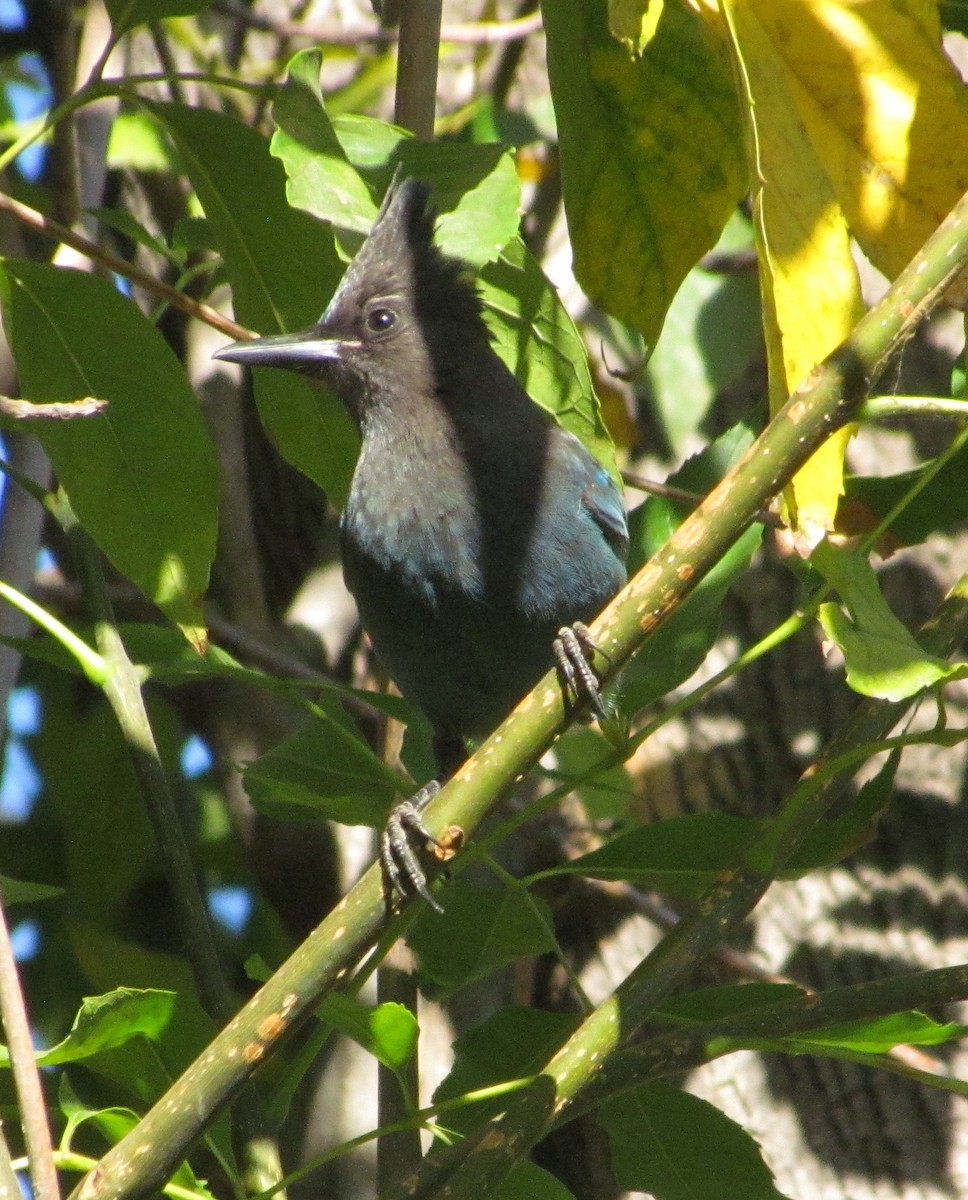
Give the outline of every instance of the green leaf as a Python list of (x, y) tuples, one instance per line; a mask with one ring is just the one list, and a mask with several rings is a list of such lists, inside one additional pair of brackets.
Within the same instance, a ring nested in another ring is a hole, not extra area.
[(485, 313), (495, 349), (534, 400), (555, 416), (561, 425), (576, 435), (617, 479), (614, 448), (603, 421), (592, 383), (583, 340), (556, 292), (519, 237), (508, 244), (499, 260), (484, 267), (478, 282), (485, 307)]
[(419, 1030), (416, 1019), (411, 1012), (402, 1005), (388, 1002), (374, 1007), (364, 1005), (342, 993), (330, 993), (316, 1010), (316, 1015), (355, 1041), (389, 1069), (398, 1071), (411, 1060), (415, 1052)]
[[(59, 1080), (58, 1093), (58, 1105), (66, 1119), (65, 1128), (61, 1141), (62, 1148), (70, 1144), (77, 1129), (86, 1123), (93, 1123), (105, 1136), (109, 1145), (115, 1145), (140, 1122), (141, 1116), (131, 1109), (117, 1106), (94, 1108), (87, 1105), (77, 1096), (66, 1073), (62, 1073)], [(203, 1197), (212, 1195), (195, 1176), (188, 1163), (182, 1163), (170, 1177), (170, 1181)]]
[(530, 900), (518, 891), (501, 891), (476, 887), (461, 880), (443, 890), (440, 897), (445, 913), (421, 913), (407, 939), (420, 961), (420, 973), (437, 991), (451, 992), (469, 982), (522, 957), (544, 953), (555, 947), (550, 933), (551, 919), (545, 904), (537, 899)]
[(342, 823), (383, 827), (389, 807), (399, 790), (397, 777), (334, 712), (321, 711), (319, 716), (250, 765), (244, 773), (244, 787), (258, 810), (280, 817), (297, 818), (328, 818)]
[(735, 867), (763, 830), (759, 822), (720, 813), (704, 812), (666, 819), (615, 837), (605, 846), (540, 875), (578, 874), (605, 880), (621, 880), (676, 896), (693, 897), (700, 895), (715, 882), (721, 872)]
[(536, 1164), (524, 1159), (516, 1163), (510, 1172), (489, 1194), (492, 1200), (574, 1200), (574, 1194), (553, 1175)]
[[(410, 727), (421, 718), (411, 704), (400, 696), (348, 686), (337, 681), (321, 678), (310, 683), (300, 677), (289, 679), (243, 665), (222, 647), (210, 642), (201, 654), (192, 648), (171, 628), (155, 624), (121, 623), (119, 627), (124, 644), (130, 657), (153, 683), (176, 686), (212, 679), (233, 679), (277, 691), (304, 703), (308, 691), (325, 693), (362, 702)], [(77, 659), (52, 635), (42, 633), (24, 638), (0, 637), (0, 642), (28, 658), (55, 666), (60, 670), (76, 675), (81, 673)], [(428, 778), (435, 768), (430, 749), (430, 728), (427, 724), (427, 749), (424, 778)], [(74, 631), (91, 643), (94, 639), (94, 627), (81, 623)], [(96, 781), (100, 771), (91, 774)]]
[(86, 210), (89, 215), (138, 244), (144, 246), (159, 256), (181, 263), (184, 257), (175, 256), (162, 239), (152, 234), (128, 211), (121, 209), (90, 208)]
[(210, 6), (213, 0), (105, 0), (113, 31), (116, 37), (140, 25), (178, 16), (192, 16), (200, 13)]
[[(396, 163), (403, 163), (405, 175), (418, 177), (431, 186), (435, 205), (441, 213), (437, 225), (437, 242), (447, 253), (478, 267), (494, 259), (517, 231), (520, 187), (513, 159), (504, 146), (448, 142), (426, 142), (412, 138), (406, 131), (372, 119), (334, 124), (327, 115), (319, 82), (322, 54), (316, 50), (303, 50), (289, 62), (286, 80), (272, 110), (278, 129), (272, 140), (272, 152), (282, 160), (288, 177), (287, 194), (292, 204), (340, 227), (365, 235), (378, 211), (369, 186), (359, 172), (369, 167), (372, 185), (382, 194)], [(349, 128), (352, 160), (340, 140), (340, 132)]]
[(5, 260), (0, 278), (5, 327), (14, 352), (23, 389), (35, 401), (67, 401), (90, 395), (108, 401), (108, 408), (97, 416), (67, 421), (35, 422), (32, 430), (43, 443), (79, 519), (113, 564), (194, 638), (201, 623), (200, 603), (207, 586), (216, 537), (218, 488), (217, 464), (208, 431), (182, 367), (159, 333), (131, 302), (104, 280), (92, 274), (35, 263)]
[(46, 633), (40, 633), (35, 636), (19, 638), (0, 635), (0, 643), (10, 648), (26, 658), (48, 663), (63, 671), (77, 675), (82, 674), (82, 669), (77, 657), (68, 651), (61, 641)]
[[(222, 250), (238, 320), (261, 334), (273, 334), (306, 328), (319, 318), (342, 272), (330, 230), (286, 201), (284, 172), (261, 135), (233, 118), (205, 109), (169, 104), (150, 104), (149, 109), (172, 135), (184, 166)], [(256, 368), (252, 376), (260, 415), (283, 456), (326, 491), (336, 505), (345, 501), (358, 449), (358, 434), (344, 405), (334, 396), (294, 374)]]
[(876, 575), (866, 558), (858, 552), (841, 548), (825, 540), (812, 553), (811, 562), (838, 592), (847, 612), (831, 602), (820, 606), (818, 616), (827, 636), (841, 648), (846, 660), (848, 685), (860, 694), (892, 701), (905, 699), (942, 680), (963, 677), (968, 671), (968, 664), (959, 664), (953, 667), (922, 649), (904, 625), (891, 611), (880, 589)]
[(641, 55), (654, 36), (660, 18), (664, 10), (664, 0), (608, 0), (608, 16), (609, 28), (613, 36), (624, 44), (634, 57)]
[[(434, 1093), (434, 1103), (441, 1103), (505, 1081), (526, 1078), (539, 1071), (577, 1027), (579, 1019), (571, 1014), (556, 1013), (511, 1005), (501, 1010), (459, 1036), (454, 1045), (454, 1066)], [(478, 1126), (490, 1115), (502, 1111), (507, 1103), (506, 1096), (502, 1095), (469, 1105), (466, 1110), (449, 1110), (446, 1119), (448, 1127), (465, 1133)]]
[[(65, 965), (105, 991), (122, 978), (129, 986), (120, 990), (121, 996), (137, 987), (146, 993), (162, 991), (171, 995), (171, 1018), (154, 1034), (131, 1037), (114, 1045), (108, 1044), (83, 1060), (85, 1069), (110, 1085), (106, 1093), (115, 1103), (132, 1096), (143, 1112), (166, 1092), (174, 1080), (208, 1047), (218, 1031), (195, 997), (192, 973), (186, 960), (124, 940), (92, 922), (73, 920), (64, 930)], [(229, 1113), (225, 1110), (208, 1123), (204, 1139), (232, 1175), (233, 1153)]]
[(65, 890), (60, 887), (39, 883), (18, 880), (6, 875), (0, 875), (0, 895), (5, 906), (21, 903), (31, 903), (61, 896), (65, 894)]
[(940, 1024), (917, 1011), (908, 1011), (868, 1020), (861, 1020), (832, 1025), (810, 1032), (798, 1034), (790, 1040), (808, 1048), (812, 1045), (838, 1048), (856, 1052), (876, 1054), (885, 1053), (898, 1045), (938, 1045), (964, 1036), (965, 1028), (957, 1023)]
[[(172, 233), (172, 247), (179, 252), (194, 252), (203, 253), (207, 251), (218, 252), (218, 242), (210, 223), (204, 216), (188, 216), (178, 219)], [(152, 128), (158, 130), (153, 123)]]
[[(305, 679), (288, 679), (243, 665), (221, 646), (209, 643), (203, 654), (194, 653), (162, 626), (124, 622), (120, 628), (125, 645), (134, 662), (145, 669), (152, 681), (174, 686), (212, 678), (228, 678), (240, 680), (265, 688), (275, 689), (288, 695), (304, 698), (310, 688)], [(312, 683), (312, 690), (360, 701), (405, 724), (414, 720), (414, 709), (403, 697), (348, 686), (336, 680), (321, 679)], [(56, 660), (53, 651), (41, 655), (59, 662), (68, 656), (62, 653)], [(36, 637), (25, 641), (28, 653), (31, 643), (42, 643), (45, 639)]]
[[(112, 1083), (111, 1097), (134, 1095), (142, 1106), (150, 1106), (166, 1092), (172, 1081), (190, 1065), (212, 1040), (218, 1031), (195, 997), (192, 971), (185, 959), (124, 940), (94, 922), (73, 921), (68, 929), (70, 949), (83, 976), (102, 988), (114, 986), (120, 978), (128, 985), (122, 992), (138, 986), (143, 992), (160, 991), (173, 995), (171, 1016), (156, 1038), (133, 1037), (115, 1047), (108, 1046), (85, 1060), (85, 1068)], [(223, 1158), (232, 1154), (225, 1113), (209, 1126), (209, 1135), (221, 1143)]]
[(392, 175), (395, 156), (402, 141), (410, 137), (409, 131), (374, 117), (357, 114), (345, 114), (334, 117), (332, 124), (348, 161), (363, 175), (388, 181)]
[[(757, 280), (754, 273), (709, 273), (698, 266), (688, 273), (669, 307), (658, 343), (649, 359), (646, 373), (650, 388), (650, 396), (674, 458), (681, 458), (716, 396), (741, 375), (762, 343), (762, 328)], [(720, 253), (730, 253), (752, 245), (752, 232), (748, 220), (737, 212), (730, 220), (715, 250)]]
[(617, 692), (620, 707), (625, 712), (636, 712), (648, 706), (691, 677), (702, 664), (718, 637), (723, 601), (733, 581), (746, 570), (762, 539), (762, 527), (752, 526), (745, 532), (679, 607), (644, 644), (620, 676)]
[(896, 773), (900, 758), (900, 750), (894, 750), (878, 774), (864, 784), (845, 809), (834, 817), (822, 819), (807, 835), (791, 859), (784, 867), (783, 879), (797, 878), (813, 870), (836, 863), (875, 837), (879, 820), (892, 798)]
[(649, 1193), (658, 1200), (784, 1200), (760, 1154), (758, 1145), (741, 1127), (708, 1102), (666, 1084), (653, 1081), (604, 1104), (597, 1117), (608, 1135), (614, 1172), (622, 1188)]
[(288, 176), (287, 193), (292, 204), (358, 234), (368, 232), (378, 208), (358, 171), (369, 169), (378, 190), (386, 188), (395, 163), (402, 163), (406, 173), (430, 184), (439, 213), (434, 236), (443, 251), (482, 270), (478, 283), (496, 350), (532, 397), (579, 437), (617, 477), (612, 444), (601, 418), (581, 337), (557, 295), (517, 235), (520, 188), (511, 158), (501, 146), (422, 142), (373, 119), (331, 123), (325, 111), (318, 81), (319, 52), (303, 51), (290, 62), (288, 79), (273, 112), (280, 127), (273, 139), (273, 152), (282, 159)]
[(176, 165), (171, 146), (156, 123), (143, 112), (129, 111), (117, 113), (112, 123), (107, 152), (108, 166), (114, 170), (133, 170), (141, 172), (152, 172), (171, 171)]
[(59, 1106), (66, 1119), (66, 1125), (61, 1145), (70, 1144), (76, 1130), (88, 1122), (94, 1122), (106, 1136), (110, 1144), (114, 1144), (134, 1128), (141, 1118), (132, 1109), (123, 1107), (93, 1108), (83, 1103), (72, 1088), (67, 1073), (62, 1073), (59, 1078), (58, 1095)]
[[(37, 736), (31, 742), (31, 749), (51, 804), (51, 816), (61, 828), (70, 831), (58, 856), (58, 869), (70, 899), (67, 911), (71, 917), (112, 924), (120, 920), (146, 876), (154, 878), (158, 851), (130, 755), (115, 717), (106, 703), (78, 704), (76, 680), (47, 671), (43, 693), (44, 719)], [(152, 725), (163, 756), (168, 749), (164, 706), (151, 704)], [(114, 976), (107, 981), (91, 980), (86, 986), (105, 992), (120, 982), (133, 982), (132, 977)], [(139, 979), (138, 986), (169, 987)]]
[[(347, 158), (325, 108), (319, 78), (322, 55), (317, 49), (299, 51), (289, 62), (286, 77), (273, 104), (272, 115), (277, 129), (271, 140), (271, 153), (282, 161), (287, 176), (286, 193), (291, 204), (345, 229), (366, 235), (378, 212), (367, 184)], [(395, 145), (404, 135), (404, 131), (394, 129)]]
[[(717, 437), (700, 452), (687, 459), (680, 468), (665, 481), (669, 484), (701, 497), (708, 493), (743, 455), (755, 439), (752, 431), (744, 424), (736, 424)], [(630, 573), (636, 572), (659, 550), (678, 527), (691, 508), (688, 504), (651, 497), (631, 513), (629, 565)]]
[[(84, 1000), (68, 1036), (57, 1045), (37, 1054), (37, 1062), (45, 1067), (86, 1059), (110, 1049), (114, 1049), (137, 1037), (158, 1038), (170, 1020), (176, 998), (174, 993), (162, 991), (149, 991), (121, 988), (113, 992)], [(9, 1065), (9, 1051), (0, 1046), (0, 1067)]]
[(610, 745), (601, 734), (589, 727), (574, 726), (560, 739), (555, 748), (558, 770), (554, 774), (554, 778), (578, 779), (590, 774), (586, 781), (576, 785), (591, 821), (624, 821), (636, 793), (627, 768), (622, 764), (609, 763), (605, 767), (598, 766), (613, 757), (614, 753)]
[(651, 349), (655, 346), (667, 308), (687, 272), (717, 240), (725, 222), (748, 186), (733, 75), (723, 41), (686, 5), (666, 3), (656, 33), (640, 57), (632, 57), (608, 30), (606, 5), (574, 0), (560, 0), (543, 8), (548, 47), (548, 64), (560, 143), (563, 194), (574, 253), (576, 277), (593, 302), (642, 333)]
[[(905, 545), (916, 545), (936, 531), (948, 528), (968, 517), (968, 489), (964, 486), (968, 471), (968, 445), (955, 454), (892, 520), (888, 531)], [(867, 510), (868, 516), (851, 522), (851, 528), (858, 524), (864, 530), (872, 528), (916, 488), (926, 472), (933, 468), (931, 462), (907, 472), (882, 477), (848, 476), (845, 482), (845, 494), (838, 514), (837, 529), (843, 528), (848, 504), (854, 512)]]
[(450, 142), (428, 142), (417, 139), (408, 139), (400, 145), (398, 155), (406, 174), (420, 178), (430, 185), (440, 212), (436, 227), (436, 239), (444, 252), (469, 263), (476, 268), (494, 261), (519, 230), (520, 184), (512, 156), (503, 145)]

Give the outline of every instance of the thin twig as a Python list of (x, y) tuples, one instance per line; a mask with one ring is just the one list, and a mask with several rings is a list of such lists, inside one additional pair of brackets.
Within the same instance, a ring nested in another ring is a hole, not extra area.
[[(733, 946), (723, 944), (716, 948), (711, 958), (739, 977), (776, 985), (795, 986), (806, 996), (823, 996), (830, 993), (819, 993), (796, 978), (764, 967), (757, 963), (752, 955)], [(639, 912), (667, 931), (675, 928), (681, 921), (681, 916), (660, 895), (644, 893), (640, 888), (623, 881), (604, 882), (588, 879), (585, 883), (597, 890), (612, 891), (637, 908)], [(926, 1053), (919, 1047), (907, 1045), (896, 1045), (886, 1052), (889, 1057), (893, 1057), (917, 1069), (940, 1075), (944, 1069), (943, 1064), (936, 1058)]]
[(35, 1200), (60, 1200), (60, 1190), (53, 1158), (53, 1148), (46, 1111), (46, 1106), (30, 1030), (30, 1026), (4, 911), (0, 903), (0, 1011), (20, 1106), (21, 1120), (29, 1164), (31, 1182)]
[(0, 209), (11, 213), (16, 219), (53, 240), (66, 244), (105, 268), (122, 276), (151, 294), (164, 300), (188, 315), (203, 321), (236, 340), (251, 338), (253, 334), (208, 305), (194, 300), (106, 250), (51, 218), (0, 191)]
[[(805, 994), (801, 997), (766, 1005), (695, 1026), (687, 1024), (638, 1044), (621, 1048), (589, 1084), (581, 1098), (562, 1118), (569, 1121), (647, 1079), (683, 1072), (719, 1056), (709, 1049), (718, 1042), (719, 1055), (747, 1046), (777, 1051), (788, 1038), (790, 1052), (823, 1054), (831, 1050), (836, 1057), (847, 1057), (846, 1048), (828, 1047), (798, 1037), (827, 1025), (872, 1020), (912, 1009), (947, 1004), (964, 999), (968, 990), (968, 969), (963, 965), (895, 974), (887, 978), (829, 989), (820, 995)], [(949, 1076), (932, 1058), (923, 1067), (885, 1054), (864, 1053), (851, 1060), (906, 1076), (916, 1074), (921, 1082), (963, 1093), (966, 1084)]]
[(185, 96), (179, 77), (178, 66), (172, 53), (166, 30), (160, 21), (151, 21), (148, 26), (149, 33), (157, 55), (166, 77), (171, 100), (177, 103), (185, 103)]
[(12, 1157), (1, 1122), (0, 1123), (0, 1197), (16, 1200), (22, 1192)]
[[(695, 509), (706, 498), (700, 493), (696, 493), (667, 484), (649, 480), (633, 472), (625, 470), (621, 472), (623, 482), (626, 486), (657, 497), (668, 499), (688, 505), (691, 509)], [(772, 528), (782, 528), (785, 524), (778, 515), (766, 509), (760, 509), (755, 517), (756, 521)]]
[[(421, 1156), (420, 1128), (414, 1124), (406, 1125), (406, 1120), (418, 1102), (418, 1060), (416, 1052), (401, 1069), (404, 1075), (406, 1095), (394, 1070), (382, 1063), (378, 1064), (378, 1124), (383, 1127), (399, 1124), (405, 1126), (397, 1132), (380, 1137), (377, 1143), (377, 1193), (381, 1195), (391, 1190), (397, 1181), (414, 1169)], [(377, 1003), (396, 1003), (416, 1014), (418, 998), (416, 979), (416, 963), (412, 952), (403, 940), (399, 939), (390, 948), (377, 973)]]
[[(391, 43), (399, 38), (399, 30), (374, 23), (350, 28), (331, 26), (319, 26), (269, 18), (255, 13), (233, 0), (224, 0), (213, 6), (215, 10), (247, 24), (251, 27), (286, 37), (333, 45), (354, 45), (360, 42)], [(534, 12), (526, 16), (503, 21), (458, 23), (441, 25), (439, 41), (468, 44), (490, 44), (508, 42), (526, 38), (540, 30), (542, 23), (540, 12)]]
[(860, 420), (870, 420), (918, 417), (965, 421), (968, 417), (968, 401), (962, 398), (947, 399), (939, 397), (901, 396), (882, 396), (871, 398), (865, 402), (859, 413)]
[(45, 420), (62, 420), (95, 415), (107, 409), (108, 401), (91, 397), (65, 402), (35, 403), (24, 399), (8, 397), (0, 395), (0, 414), (18, 420), (40, 419)]
[(710, 274), (733, 275), (746, 275), (756, 271), (758, 264), (758, 256), (756, 250), (751, 248), (724, 252), (712, 251), (701, 258), (698, 265), (700, 269)]
[[(77, 218), (79, 207), (79, 176), (75, 126), (72, 113), (56, 125), (52, 133), (53, 151), (51, 158), (51, 187), (54, 209), (62, 220), (71, 223)], [(73, 6), (62, 0), (47, 5), (46, 20), (50, 23), (52, 78), (55, 106), (59, 105), (73, 92), (77, 46), (76, 30), (73, 17)]]

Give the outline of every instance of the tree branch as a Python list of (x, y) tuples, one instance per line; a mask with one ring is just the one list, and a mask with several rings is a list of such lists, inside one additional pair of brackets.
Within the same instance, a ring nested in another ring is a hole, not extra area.
[[(594, 639), (609, 653), (611, 675), (684, 598), (744, 530), (756, 513), (793, 475), (832, 432), (852, 419), (886, 358), (907, 337), (968, 259), (968, 196), (957, 206), (876, 307), (862, 319), (846, 342), (812, 373), (741, 460), (609, 607), (593, 628)], [(226, 1103), (263, 1059), (324, 994), (338, 984), (372, 946), (386, 919), (380, 870), (375, 864), (126, 1138), (113, 1147), (75, 1193), (77, 1200), (108, 1200), (142, 1196), (160, 1186), (213, 1113)], [(455, 823), (471, 831), (489, 809), (537, 759), (568, 721), (559, 683), (551, 671), (445, 787), (427, 811), (428, 825), (437, 832)], [(620, 1002), (638, 1021), (678, 974), (752, 907), (770, 881), (766, 875), (746, 869), (706, 900), (706, 924), (687, 923), (656, 952), (667, 965), (643, 993), (640, 971), (631, 976), (623, 995), (594, 1015), (596, 1038), (603, 1022), (612, 1045)], [(570, 1044), (546, 1085), (527, 1094), (513, 1138), (514, 1154), (521, 1154), (546, 1130), (553, 1102), (563, 1108), (596, 1069), (592, 1059), (584, 1073), (572, 1071), (574, 1046)], [(927, 632), (945, 636), (968, 623), (968, 603), (956, 593)], [(511, 1164), (511, 1159), (501, 1163), (499, 1178)], [(476, 1139), (461, 1149), (481, 1149)]]

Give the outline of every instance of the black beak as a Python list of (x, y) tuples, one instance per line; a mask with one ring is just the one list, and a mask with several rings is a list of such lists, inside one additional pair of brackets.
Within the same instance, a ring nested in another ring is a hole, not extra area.
[(339, 338), (328, 337), (318, 325), (310, 329), (290, 334), (241, 341), (230, 344), (213, 354), (216, 359), (237, 363), (246, 366), (264, 366), (309, 371), (319, 364), (336, 361), (342, 357), (344, 351), (356, 344)]

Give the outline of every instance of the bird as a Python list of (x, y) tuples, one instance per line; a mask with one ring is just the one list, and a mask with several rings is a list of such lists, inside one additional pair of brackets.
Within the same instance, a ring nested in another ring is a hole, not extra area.
[(624, 501), (610, 474), (582, 443), (533, 400), (494, 349), (473, 278), (463, 261), (445, 254), (435, 243), (430, 188), (418, 178), (392, 182), (374, 224), (319, 321), (304, 331), (232, 343), (214, 356), (238, 364), (289, 369), (324, 383), (345, 403), (360, 432), (361, 448), (339, 525), (343, 574), (377, 656), (402, 693), (430, 719), (438, 778), (393, 810), (384, 833), (381, 857), (391, 885), (404, 896), (417, 892), (439, 911), (410, 841), (412, 835), (436, 841), (419, 814), (466, 757), (466, 739), (486, 737), (556, 662), (568, 688), (586, 694), (599, 716), (604, 713), (589, 660), (595, 649), (585, 626), (625, 584), (628, 533)]

